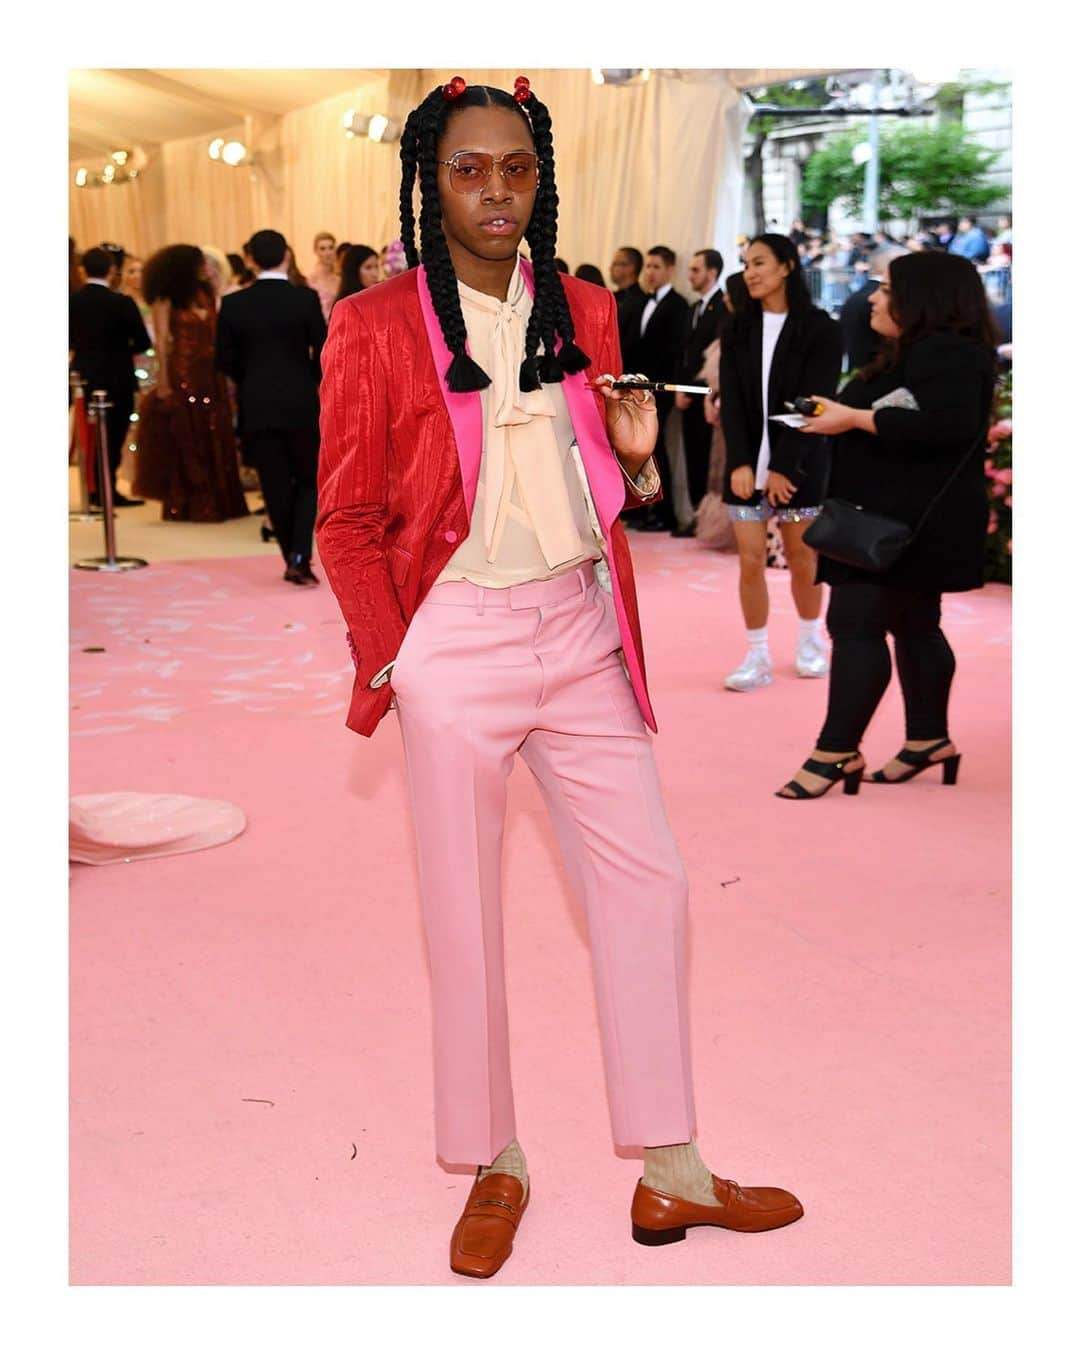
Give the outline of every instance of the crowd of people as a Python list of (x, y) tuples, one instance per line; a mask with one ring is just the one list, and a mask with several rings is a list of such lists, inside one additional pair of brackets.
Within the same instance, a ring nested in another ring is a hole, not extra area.
[[(160, 500), (163, 520), (215, 522), (249, 514), (244, 488), (263, 492), (263, 539), (277, 538), (290, 582), (318, 584), (310, 563), (318, 441), (319, 360), (332, 310), (340, 300), (407, 270), (400, 238), (378, 249), (318, 232), (308, 269), (301, 268), (287, 239), (263, 230), (232, 253), (212, 246), (171, 245), (145, 261), (108, 242), (79, 255), (69, 239), (73, 363), (89, 383), (110, 393), (108, 436), (115, 506)], [(737, 316), (751, 300), (763, 305), (757, 277), (780, 267), (788, 279), (801, 279), (795, 309), (817, 325), (801, 342), (814, 361), (806, 368), (785, 366), (785, 398), (815, 383), (820, 392), (835, 393), (842, 375), (870, 366), (883, 342), (872, 321), (873, 302), (892, 261), (909, 253), (931, 252), (963, 257), (981, 271), (1011, 265), (1011, 217), (1000, 217), (997, 232), (966, 217), (936, 223), (900, 242), (884, 231), (829, 239), (796, 219), (787, 235), (771, 233), (737, 242), (743, 270), (724, 277), (724, 258), (712, 247), (694, 252), (685, 271), (686, 298), (675, 252), (667, 246), (617, 248), (607, 270), (617, 310), (622, 368), (658, 382), (707, 386), (711, 396), (658, 392), (659, 433), (654, 458), (662, 489), (656, 504), (622, 514), (625, 528), (697, 539), (707, 547), (739, 552), (739, 596), (748, 637), (746, 659), (726, 677), (726, 688), (742, 692), (771, 682), (765, 568), (787, 567), (801, 629), (794, 668), (805, 677), (824, 676), (828, 667), (820, 625), (821, 589), (814, 579), (817, 556), (801, 542), (824, 494), (824, 455), (798, 456), (799, 476), (784, 474), (790, 490), (769, 496), (770, 473), (750, 451), (771, 441), (774, 482), (796, 441), (782, 428), (736, 420), (762, 356), (741, 359)], [(268, 353), (269, 380), (297, 384), (289, 412), (245, 413), (237, 379), (245, 379), (232, 335), (233, 298), (267, 279), (284, 279), (319, 302), (297, 310), (293, 365)], [(1011, 286), (1008, 298), (992, 306), (1003, 360), (1011, 357)], [(138, 444), (131, 497), (114, 487), (125, 444)], [(280, 237), (284, 257), (270, 267), (252, 253), (256, 237)], [(107, 332), (126, 349), (106, 372), (95, 352)], [(764, 332), (792, 343), (800, 314), (785, 325), (766, 311)], [(681, 469), (692, 518), (677, 518), (673, 470)], [(607, 285), (600, 267), (583, 262), (572, 275), (599, 287)], [(721, 358), (723, 329), (733, 336), (725, 362)], [(115, 297), (106, 322), (104, 291)], [(569, 275), (568, 263), (556, 256), (555, 269)], [(271, 452), (268, 434), (285, 436)], [(718, 390), (727, 383), (726, 417)]]
[[(901, 248), (909, 252), (942, 251), (962, 256), (973, 262), (984, 279), (990, 303), (1011, 302), (1012, 215), (1000, 215), (993, 226), (968, 215), (931, 222), (909, 234), (897, 236), (882, 228), (872, 233), (861, 231), (833, 236), (826, 230), (808, 228), (802, 219), (794, 221), (788, 235), (797, 248), (801, 266), (806, 269), (807, 281), (814, 301), (835, 314), (850, 292), (857, 289), (868, 272), (872, 258), (879, 250)], [(748, 242), (747, 235), (739, 239), (740, 257)]]
[[(313, 240), (313, 267), (303, 272), (287, 240), (275, 231), (258, 231), (234, 253), (209, 245), (170, 244), (145, 260), (110, 242), (79, 253), (69, 238), (70, 362), (90, 391), (104, 388), (110, 399), (106, 419), (113, 506), (126, 507), (160, 500), (165, 521), (219, 522), (250, 514), (244, 489), (260, 489), (270, 524), (262, 527), (264, 540), (276, 538), (286, 563), (285, 579), (301, 585), (319, 584), (311, 565), (318, 452), (318, 390), (321, 352), (331, 311), (338, 300), (375, 285), (405, 268), (400, 240), (378, 250), (321, 232)], [(126, 448), (133, 450), (134, 473), (129, 496), (115, 486)], [(290, 286), (267, 307), (265, 280), (285, 280)], [(273, 341), (266, 343), (258, 322), (275, 320)], [(92, 506), (102, 505), (99, 491), (89, 494)], [(245, 331), (242, 319), (259, 316)], [(236, 300), (250, 291), (258, 300)]]

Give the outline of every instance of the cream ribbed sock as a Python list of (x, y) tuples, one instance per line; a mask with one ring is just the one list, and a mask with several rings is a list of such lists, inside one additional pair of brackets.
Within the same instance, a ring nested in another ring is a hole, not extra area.
[(525, 1156), (515, 1137), (499, 1154), (490, 1165), (480, 1167), (480, 1178), (484, 1177), (494, 1172), (506, 1174), (516, 1177), (522, 1184), (524, 1188), (523, 1201), (528, 1192), (528, 1176)]
[(699, 1156), (695, 1140), (687, 1143), (661, 1147), (645, 1147), (644, 1152), (644, 1183), (652, 1189), (703, 1205), (718, 1205), (710, 1171)]

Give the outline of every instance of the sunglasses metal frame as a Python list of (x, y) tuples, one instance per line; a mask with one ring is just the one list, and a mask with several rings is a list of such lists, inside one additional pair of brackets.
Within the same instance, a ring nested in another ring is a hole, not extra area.
[[(485, 152), (473, 151), (459, 151), (449, 159), (435, 162), (451, 168), (450, 185), (452, 189), (463, 194), (485, 190), (497, 166), (505, 184), (507, 182), (502, 166), (506, 160), (519, 156), (527, 156), (532, 159), (535, 178), (529, 185), (531, 187), (539, 184), (539, 158), (535, 152), (525, 151), (515, 151), (496, 157)], [(465, 156), (474, 156), (490, 160), (491, 167), (481, 181), (469, 183), (467, 187), (462, 188), (455, 185), (455, 173), (458, 159)]]

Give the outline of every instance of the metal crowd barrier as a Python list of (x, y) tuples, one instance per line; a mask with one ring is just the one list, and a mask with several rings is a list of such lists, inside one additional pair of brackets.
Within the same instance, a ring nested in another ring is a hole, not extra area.
[(91, 418), (95, 429), (97, 449), (96, 477), (104, 524), (105, 556), (77, 561), (74, 565), (75, 569), (113, 572), (133, 570), (147, 566), (147, 560), (116, 556), (115, 513), (108, 449), (108, 437), (105, 414), (107, 409), (113, 406), (108, 400), (107, 391), (97, 389), (92, 396), (90, 408)]
[[(869, 273), (849, 267), (820, 268), (815, 266), (806, 266), (803, 270), (812, 299), (815, 304), (835, 314), (849, 296), (863, 285)], [(989, 303), (993, 305), (1012, 302), (1011, 267), (980, 272)]]
[(79, 507), (69, 511), (69, 520), (83, 523), (95, 520), (100, 514), (100, 509), (91, 505), (90, 498), (94, 482), (93, 454), (85, 398), (85, 384), (79, 372), (73, 369), (68, 377), (71, 391), (70, 416), (71, 422), (69, 442), (69, 465), (74, 461), (78, 470), (79, 484)]

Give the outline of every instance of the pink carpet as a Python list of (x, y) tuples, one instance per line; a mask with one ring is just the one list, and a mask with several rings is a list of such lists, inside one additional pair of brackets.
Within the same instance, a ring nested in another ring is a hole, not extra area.
[[(628, 1206), (641, 1164), (611, 1151), (583, 922), (565, 883), (538, 793), (522, 764), (512, 777), (505, 902), (519, 1135), (529, 1158), (534, 1196), (501, 1283), (611, 1285), (992, 1285), (1010, 1282), (1009, 591), (1001, 586), (946, 600), (946, 626), (959, 658), (952, 732), (964, 755), (959, 787), (945, 790), (937, 777), (812, 803), (783, 803), (771, 795), (808, 753), (821, 718), (826, 687), (790, 671), (795, 624), (785, 574), (770, 574), (776, 683), (746, 696), (723, 692), (722, 677), (743, 655), (734, 560), (687, 541), (633, 537), (668, 810), (691, 877), (693, 1038), (702, 1154), (719, 1175), (794, 1189), (807, 1209), (802, 1222), (765, 1236), (696, 1229), (683, 1243), (653, 1250), (630, 1241)], [(468, 1283), (448, 1272), (446, 1246), (471, 1178), (439, 1169), (433, 1157), (427, 984), (400, 749), (393, 713), (370, 742), (342, 726), (351, 667), (332, 593), (286, 587), (269, 557), (163, 564), (121, 577), (73, 573), (72, 793), (134, 789), (232, 799), (250, 822), (236, 842), (205, 852), (106, 868), (74, 867), (71, 928), (71, 1280), (78, 1285), (359, 1285)], [(873, 767), (902, 741), (898, 694), (892, 688), (864, 744)]]

